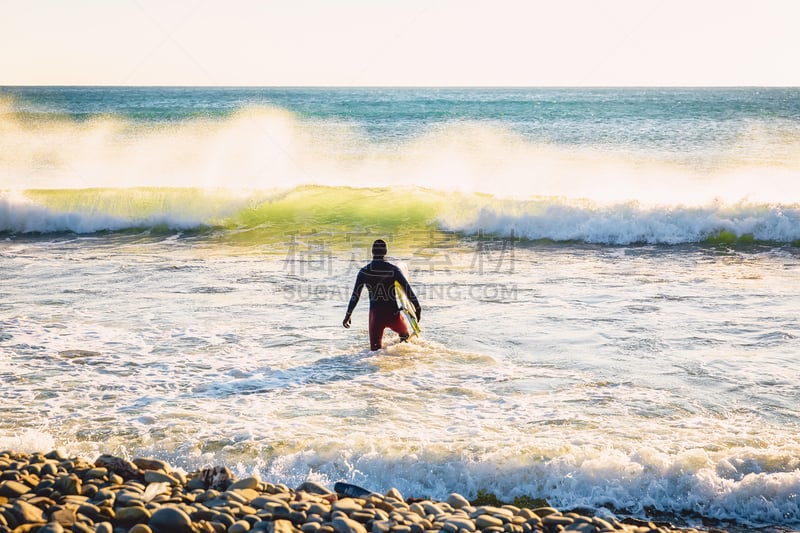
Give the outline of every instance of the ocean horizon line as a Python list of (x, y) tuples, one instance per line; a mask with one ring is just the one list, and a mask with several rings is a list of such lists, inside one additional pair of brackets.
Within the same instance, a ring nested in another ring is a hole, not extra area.
[(548, 85), (497, 85), (493, 84), (481, 85), (399, 85), (383, 84), (367, 85), (279, 84), (270, 85), (252, 84), (224, 84), (214, 85), (200, 84), (196, 85), (188, 84), (50, 84), (24, 84), (3, 84), (0, 88), (125, 88), (142, 88), (163, 89), (167, 88), (208, 89), (319, 89), (323, 90), (338, 89), (445, 89), (464, 90), (475, 89), (479, 90), (486, 89), (506, 90), (511, 89), (556, 89), (575, 90), (584, 89), (588, 90), (607, 89), (613, 90), (630, 89), (635, 90), (639, 89), (710, 90), (751, 89), (800, 89), (800, 85), (685, 85), (681, 84), (671, 85), (565, 85), (558, 84)]

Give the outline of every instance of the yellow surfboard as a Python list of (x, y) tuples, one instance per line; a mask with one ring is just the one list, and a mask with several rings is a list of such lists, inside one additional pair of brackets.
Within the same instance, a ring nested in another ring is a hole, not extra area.
[(415, 309), (409, 300), (405, 291), (399, 282), (395, 280), (394, 284), (395, 292), (399, 309), (402, 317), (407, 324), (410, 335), (412, 337), (419, 335), (421, 330), (417, 319)]

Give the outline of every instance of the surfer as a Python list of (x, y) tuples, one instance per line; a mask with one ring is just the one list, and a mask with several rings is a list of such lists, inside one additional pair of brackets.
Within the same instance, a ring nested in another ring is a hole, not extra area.
[(349, 328), (351, 324), (351, 315), (358, 302), (363, 286), (367, 287), (370, 301), (369, 326), (370, 350), (376, 350), (381, 349), (384, 330), (388, 327), (400, 335), (401, 340), (405, 341), (411, 333), (408, 326), (401, 316), (398, 307), (394, 289), (394, 282), (398, 281), (408, 297), (415, 309), (417, 320), (421, 318), (421, 308), (417, 298), (405, 276), (398, 267), (386, 261), (387, 245), (385, 241), (378, 239), (372, 245), (373, 260), (361, 269), (357, 276), (353, 292), (342, 324), (345, 328)]

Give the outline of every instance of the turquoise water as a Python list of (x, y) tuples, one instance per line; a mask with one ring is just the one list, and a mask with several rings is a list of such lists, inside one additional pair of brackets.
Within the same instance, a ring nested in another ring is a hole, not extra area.
[[(188, 470), (218, 464), (283, 483), (351, 481), (381, 492), (395, 485), (407, 496), (475, 495), (482, 488), (509, 499), (522, 494), (547, 499), (559, 508), (589, 507), (604, 515), (666, 518), (680, 524), (722, 519), (722, 526), (796, 528), (800, 523), (800, 463), (797, 354), (800, 308), (800, 91), (793, 89), (384, 89), (6, 88), (0, 89), (0, 373), (3, 389), (0, 447), (43, 451), (57, 446), (78, 455), (157, 456)], [(340, 326), (356, 271), (368, 259), (370, 242), (385, 237), (394, 260), (406, 262), (424, 309), (422, 338), (408, 345), (387, 334), (387, 349), (373, 354), (366, 349), (366, 307), (362, 299), (348, 331)]]

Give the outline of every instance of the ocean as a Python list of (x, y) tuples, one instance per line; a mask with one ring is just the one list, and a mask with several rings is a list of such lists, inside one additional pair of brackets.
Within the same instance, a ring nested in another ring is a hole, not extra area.
[[(785, 531), (800, 528), (800, 91), (794, 88), (494, 88), (188, 88), (0, 87), (0, 413), (0, 449), (47, 451), (57, 448), (91, 460), (100, 454), (160, 458), (188, 471), (218, 465), (280, 483), (348, 481), (382, 493), (394, 486), (406, 496), (444, 498), (450, 493), (541, 497), (560, 509), (588, 509), (603, 516), (666, 520), (676, 524)], [(406, 264), (423, 309), (421, 337), (406, 344), (387, 331), (384, 350), (368, 351), (366, 294), (346, 331), (341, 325), (356, 273), (369, 259), (374, 238), (388, 241), (390, 260)]]

